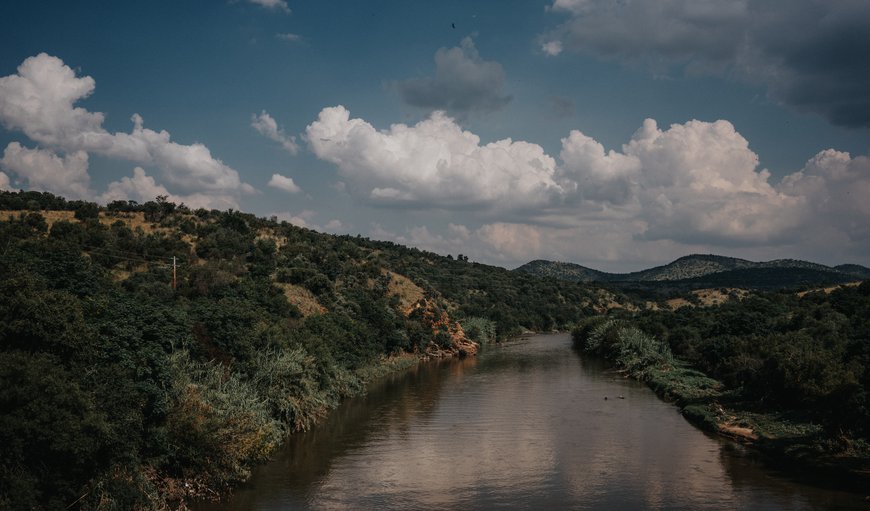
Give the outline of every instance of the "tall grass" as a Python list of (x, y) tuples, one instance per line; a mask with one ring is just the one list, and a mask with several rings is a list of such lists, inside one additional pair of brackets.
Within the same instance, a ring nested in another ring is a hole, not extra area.
[(642, 375), (652, 368), (658, 368), (673, 365), (673, 356), (668, 345), (647, 334), (635, 327), (621, 327), (617, 333), (618, 340), (616, 362), (633, 374)]
[(167, 430), (171, 456), (175, 462), (172, 466), (185, 467), (182, 478), (199, 480), (212, 487), (218, 487), (230, 482), (245, 480), (249, 475), (249, 466), (253, 463), (265, 460), (281, 440), (283, 429), (279, 421), (272, 416), (267, 400), (262, 398), (252, 384), (216, 361), (201, 363), (193, 360), (186, 351), (177, 351), (170, 356), (175, 399), (167, 418)]
[(635, 327), (631, 326), (620, 320), (598, 317), (587, 321), (578, 326), (572, 333), (575, 345), (584, 352), (597, 354), (612, 360), (618, 365), (638, 377), (643, 377), (649, 369), (667, 367), (673, 364), (674, 358), (668, 345), (647, 334)]
[(264, 400), (270, 410), (272, 416), (279, 420), (283, 426), (292, 431), (307, 430), (335, 404), (336, 399), (320, 386), (315, 359), (300, 348), (287, 350), (259, 352), (255, 355), (253, 363), (254, 373), (250, 379), (252, 386)]
[(459, 321), (467, 336), (472, 340), (478, 343), (482, 346), (496, 341), (496, 323), (486, 318), (478, 317), (468, 317)]

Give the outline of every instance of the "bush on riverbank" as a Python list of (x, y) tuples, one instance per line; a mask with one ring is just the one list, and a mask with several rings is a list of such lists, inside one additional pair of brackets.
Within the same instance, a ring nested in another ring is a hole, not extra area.
[(669, 368), (674, 362), (669, 346), (624, 321), (599, 317), (585, 321), (571, 332), (575, 346), (586, 352), (602, 356), (613, 361), (619, 366), (635, 377), (643, 379), (654, 369)]
[(494, 322), (485, 318), (477, 317), (467, 317), (459, 321), (465, 332), (471, 340), (477, 342), (482, 346), (496, 342), (497, 336), (497, 326)]

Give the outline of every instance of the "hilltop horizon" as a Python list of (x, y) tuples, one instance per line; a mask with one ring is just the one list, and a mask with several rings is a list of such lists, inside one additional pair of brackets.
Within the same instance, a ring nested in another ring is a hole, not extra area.
[[(866, 269), (868, 266), (850, 261), (819, 262), (792, 257), (775, 257), (764, 260), (754, 260), (737, 256), (711, 253), (696, 253), (680, 255), (672, 259), (664, 261), (651, 261), (631, 266), (632, 262), (609, 261), (616, 264), (616, 268), (626, 268), (621, 270), (608, 270), (601, 267), (595, 267), (591, 264), (584, 264), (572, 261), (538, 258), (510, 265), (481, 261), (469, 258), (470, 262), (477, 262), (512, 271), (521, 270), (525, 267), (539, 263), (574, 266), (587, 270), (613, 276), (640, 273), (673, 264), (686, 259), (703, 258), (730, 259), (755, 264), (775, 263), (785, 261), (793, 261), (826, 266), (832, 268), (854, 266)], [(193, 209), (209, 209), (192, 207), (182, 202), (174, 202), (168, 195), (159, 195), (152, 200), (140, 202), (135, 200), (116, 199), (111, 201), (93, 201), (97, 206), (105, 208), (112, 202), (116, 204), (128, 203), (132, 205), (141, 206), (148, 203), (158, 203), (163, 202)], [(300, 225), (291, 220), (283, 219), (276, 215), (256, 215), (262, 219), (272, 219), (305, 228), (325, 234), (334, 234), (319, 226), (312, 226)], [(383, 241), (395, 243), (402, 246), (422, 248), (393, 239), (368, 236), (363, 233), (348, 232), (343, 234), (351, 236), (358, 236), (375, 241)], [(451, 257), (467, 256), (461, 250), (454, 253), (450, 253), (436, 250), (430, 250), (423, 248), (423, 250), (440, 256)], [(60, 200), (72, 202), (76, 202), (61, 195), (54, 195)], [(223, 210), (216, 207), (215, 211), (235, 211), (234, 207)], [(235, 210), (241, 213), (256, 214), (243, 210)], [(28, 193), (24, 190), (17, 190), (19, 194)], [(13, 210), (6, 213), (13, 215), (17, 212)]]
[[(670, 260), (657, 262), (651, 262), (644, 266), (640, 266), (634, 269), (627, 271), (618, 272), (602, 270), (593, 266), (573, 261), (567, 261), (543, 259), (535, 259), (508, 269), (515, 270), (527, 265), (541, 262), (571, 265), (577, 266), (604, 273), (617, 274), (627, 274), (640, 272), (667, 265), (684, 260), (698, 258), (713, 258), (734, 259), (744, 261), (751, 263), (771, 263), (789, 261), (804, 262), (814, 264), (824, 264), (814, 261), (806, 260), (790, 257), (777, 257), (766, 260), (753, 260), (729, 255), (709, 253), (688, 253)], [(843, 261), (832, 264), (825, 264), (823, 265), (833, 268), (841, 266), (856, 266), (867, 267), (851, 261)]]

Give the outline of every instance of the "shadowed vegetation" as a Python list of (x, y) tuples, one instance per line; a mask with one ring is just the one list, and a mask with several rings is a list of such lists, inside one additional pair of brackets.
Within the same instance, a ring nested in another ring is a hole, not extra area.
[(809, 461), (815, 465), (849, 469), (855, 473), (865, 473), (870, 467), (870, 297), (870, 280), (860, 285), (807, 293), (756, 294), (739, 301), (730, 301), (715, 307), (685, 307), (672, 311), (645, 311), (632, 314), (621, 313), (587, 320), (574, 330), (575, 343), (580, 350), (605, 356), (635, 376), (648, 382), (659, 394), (676, 400), (688, 418), (712, 431), (749, 440), (775, 453)]

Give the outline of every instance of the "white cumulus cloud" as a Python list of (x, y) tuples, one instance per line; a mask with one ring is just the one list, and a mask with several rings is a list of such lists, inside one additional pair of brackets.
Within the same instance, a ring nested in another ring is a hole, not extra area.
[(283, 129), (279, 128), (275, 119), (264, 110), (258, 115), (252, 115), (251, 126), (260, 134), (276, 142), (280, 143), (283, 148), (292, 155), (298, 154), (298, 147), (295, 137), (286, 135)]
[(369, 235), (374, 239), (391, 241), (436, 253), (457, 255), (475, 249), (473, 234), (465, 225), (449, 223), (446, 235), (438, 234), (426, 226), (414, 226), (406, 229), (403, 235), (385, 228), (379, 224), (375, 223), (370, 226)]
[(90, 96), (95, 88), (95, 81), (90, 77), (77, 78), (73, 70), (67, 66), (58, 58), (42, 53), (34, 57), (27, 58), (17, 69), (17, 74), (0, 77), (0, 121), (7, 129), (23, 131), (30, 139), (53, 148), (70, 151), (81, 150), (96, 143), (105, 134), (102, 129), (103, 114), (89, 112), (82, 108), (72, 106), (75, 102)]
[(646, 227), (636, 235), (651, 239), (669, 239), (689, 243), (704, 241), (725, 244), (747, 244), (776, 241), (791, 236), (802, 221), (803, 198), (788, 195), (771, 184), (769, 171), (758, 168), (758, 156), (749, 148), (748, 141), (727, 121), (706, 122), (694, 120), (661, 130), (653, 119), (647, 119), (621, 151), (605, 151), (602, 144), (576, 130), (562, 140), (559, 182), (569, 194), (566, 199), (578, 218), (601, 217), (633, 219)]
[(557, 56), (562, 53), (563, 49), (562, 42), (557, 40), (542, 42), (541, 49), (546, 55), (553, 56)]
[(324, 230), (328, 232), (336, 232), (345, 230), (346, 228), (345, 224), (338, 219), (330, 219), (324, 226)]
[(589, 10), (596, 0), (554, 0), (553, 4), (547, 8), (556, 11), (566, 11), (575, 14), (579, 14)]
[[(24, 60), (15, 74), (0, 78), (0, 121), (7, 129), (21, 131), (45, 150), (74, 156), (85, 152), (129, 161), (142, 165), (152, 165), (160, 169), (165, 180), (184, 193), (200, 193), (220, 195), (230, 195), (255, 192), (252, 186), (241, 181), (238, 172), (214, 157), (205, 145), (198, 143), (186, 145), (173, 142), (168, 131), (155, 131), (143, 127), (143, 118), (137, 114), (132, 115), (133, 129), (130, 133), (110, 133), (101, 126), (105, 115), (74, 106), (76, 102), (91, 95), (95, 89), (95, 82), (90, 76), (78, 77), (61, 59), (42, 53)], [(59, 193), (65, 193), (60, 189), (54, 189)]]
[(461, 251), (492, 261), (508, 262), (557, 253), (567, 258), (583, 256), (598, 261), (643, 260), (653, 253), (664, 260), (693, 251), (738, 251), (748, 257), (764, 247), (788, 247), (789, 252), (812, 254), (819, 239), (829, 240), (844, 255), (870, 249), (870, 203), (870, 158), (829, 150), (817, 154), (801, 170), (776, 183), (745, 139), (729, 121), (691, 121), (662, 128), (649, 118), (621, 148), (608, 150), (594, 138), (574, 129), (563, 140), (558, 160), (545, 153), (539, 145), (521, 141), (504, 140), (486, 144), (439, 111), (415, 125), (397, 124), (381, 131), (339, 106), (324, 109), (306, 131), (306, 139), (316, 156), (336, 165), (348, 193), (369, 202), (388, 207), (444, 210), (483, 223), (478, 228), (452, 227), (442, 232), (421, 225), (399, 235), (377, 226), (371, 234), (443, 253)]
[[(870, 253), (870, 164), (868, 156), (851, 157), (849, 153), (828, 149), (820, 152), (808, 161), (801, 170), (785, 178), (780, 187), (784, 192), (794, 196), (806, 197), (808, 228), (804, 231), (810, 241), (818, 243), (828, 235), (840, 236), (858, 253)], [(816, 234), (821, 235), (812, 240)]]
[(307, 138), (313, 152), (321, 159), (333, 162), (359, 197), (377, 204), (508, 212), (518, 215), (537, 215), (537, 222), (572, 223), (584, 218), (636, 218), (646, 224), (641, 236), (693, 242), (703, 239), (720, 243), (743, 243), (770, 242), (787, 236), (801, 224), (803, 199), (776, 189), (767, 170), (758, 168), (758, 157), (728, 121), (691, 121), (662, 130), (650, 118), (619, 151), (606, 151), (602, 144), (575, 129), (563, 141), (559, 164), (536, 144), (506, 139), (483, 145), (475, 134), (464, 130), (439, 111), (415, 125), (396, 124), (381, 132), (362, 119), (353, 119), (342, 106), (322, 110), (318, 120), (307, 127)]
[(238, 203), (234, 196), (196, 193), (184, 195), (171, 194), (164, 186), (157, 183), (153, 176), (148, 176), (145, 170), (140, 167), (135, 167), (131, 177), (124, 177), (120, 180), (109, 184), (106, 191), (98, 197), (99, 202), (107, 203), (117, 200), (134, 200), (141, 203), (153, 200), (159, 196), (166, 196), (169, 201), (178, 204), (184, 204), (193, 208), (218, 209), (238, 208)]
[(317, 230), (321, 230), (317, 224), (312, 223), (313, 218), (317, 216), (317, 212), (310, 210), (304, 210), (298, 213), (284, 212), (273, 213), (273, 216), (275, 216), (281, 221), (285, 221), (298, 227), (302, 227)]
[(648, 222), (647, 237), (672, 239), (687, 242), (708, 241), (718, 243), (770, 243), (789, 238), (802, 222), (803, 199), (782, 193), (769, 183), (770, 173), (765, 169), (758, 169), (758, 156), (749, 149), (748, 141), (737, 132), (731, 123), (722, 120), (714, 122), (690, 121), (681, 125), (673, 125), (667, 130), (660, 130), (654, 121), (648, 119), (623, 149), (626, 156), (638, 159), (640, 171), (633, 180), (643, 219)]
[(247, 0), (252, 4), (257, 5), (263, 7), (267, 9), (281, 11), (290, 14), (291, 10), (287, 4), (286, 0)]
[(542, 254), (543, 240), (540, 229), (533, 225), (498, 222), (485, 225), (478, 229), (475, 234), (482, 241), (494, 249), (496, 257), (503, 261), (531, 260), (538, 258)]
[(633, 182), (640, 173), (641, 163), (637, 157), (623, 154), (613, 151), (605, 152), (604, 145), (576, 130), (572, 130), (567, 138), (562, 139), (560, 177), (563, 184), (569, 190), (577, 192), (588, 199), (603, 200), (616, 204), (621, 204), (631, 200), (634, 190)]
[(385, 204), (411, 204), (435, 207), (460, 207), (497, 209), (506, 207), (519, 208), (545, 205), (561, 189), (554, 180), (555, 162), (539, 145), (507, 139), (482, 145), (478, 136), (461, 128), (454, 120), (439, 112), (412, 126), (396, 124), (381, 132), (362, 119), (351, 119), (348, 111), (341, 106), (322, 109), (318, 119), (306, 128), (306, 137), (310, 147), (317, 157), (337, 165), (343, 178), (370, 202)]
[(24, 147), (19, 142), (11, 142), (5, 149), (3, 157), (0, 161), (0, 168), (10, 172), (27, 181), (30, 189), (48, 191), (66, 196), (70, 198), (81, 199), (89, 198), (92, 193), (89, 189), (90, 178), (88, 172), (89, 161), (87, 153), (83, 151), (77, 151), (62, 157), (47, 149), (32, 149)]
[(300, 187), (294, 182), (292, 178), (277, 174), (273, 174), (267, 185), (290, 193), (298, 193), (302, 191)]

